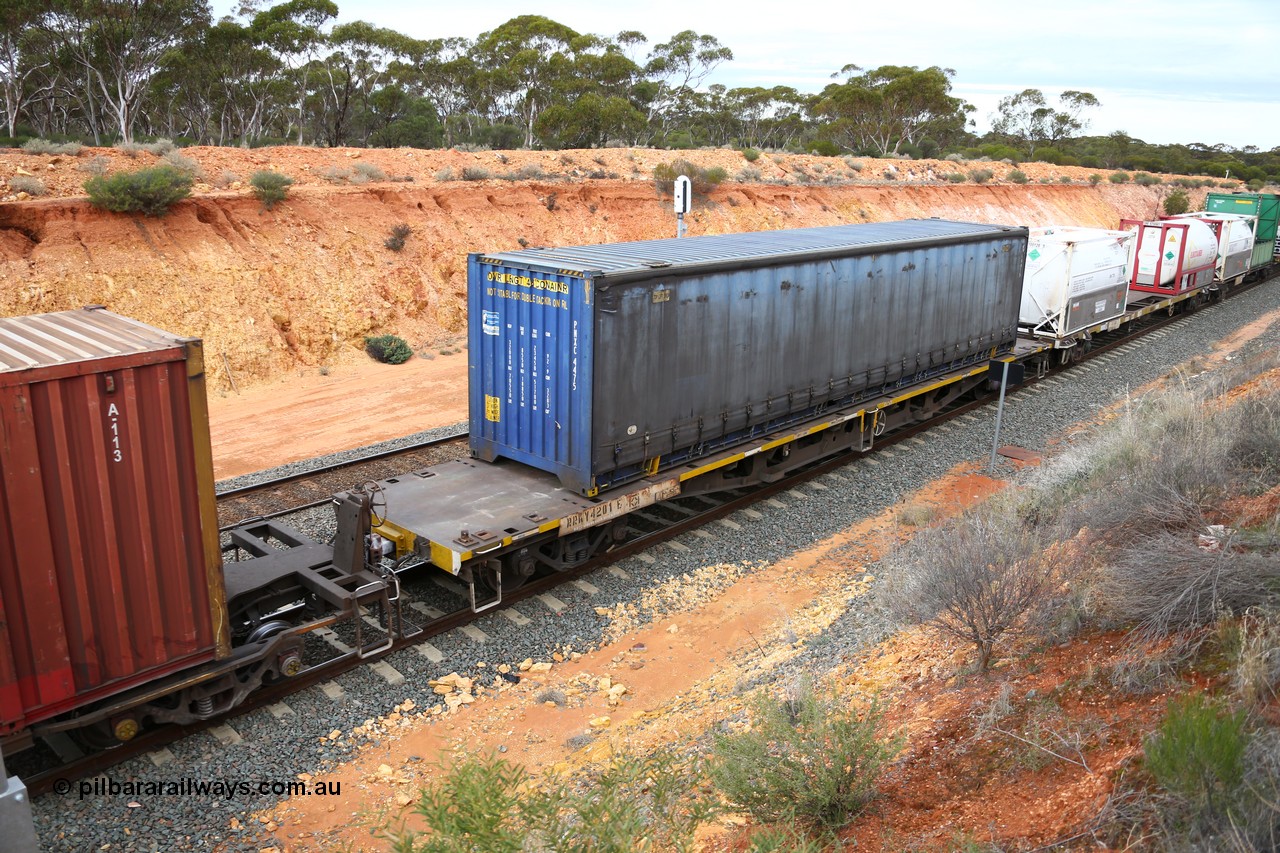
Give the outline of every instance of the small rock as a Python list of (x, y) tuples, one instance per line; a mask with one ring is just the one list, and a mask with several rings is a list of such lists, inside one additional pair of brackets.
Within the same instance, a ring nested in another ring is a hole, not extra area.
[(678, 633), (679, 629), (678, 624), (671, 624), (667, 629), (667, 633), (674, 634)]
[(588, 724), (592, 729), (603, 728), (608, 728), (611, 724), (611, 718), (607, 716), (601, 716), (590, 720)]

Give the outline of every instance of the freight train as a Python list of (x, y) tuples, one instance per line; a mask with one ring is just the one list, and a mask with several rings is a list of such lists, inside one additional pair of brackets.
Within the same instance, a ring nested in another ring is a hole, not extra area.
[[(354, 658), (378, 655), (407, 629), (399, 615), (398, 572), (427, 564), (468, 584), (473, 611), (487, 609), (535, 573), (572, 569), (629, 538), (629, 514), (668, 499), (770, 483), (838, 452), (868, 452), (887, 431), (928, 420), (988, 383), (991, 366), (1017, 361), (1039, 375), (1088, 348), (1093, 336), (1154, 312), (1189, 310), (1245, 278), (1270, 274), (1276, 266), (1276, 196), (1227, 196), (1205, 215), (1137, 223), (1123, 230), (994, 226), (936, 219), (471, 255), (469, 262), (470, 457), (335, 495), (336, 537), (320, 544), (276, 521), (254, 520), (221, 535), (217, 527), (201, 345), (96, 308), (0, 320), (0, 732), (5, 753), (71, 733), (94, 744), (119, 743), (149, 724), (192, 722), (225, 713), (265, 682), (288, 680), (304, 669), (303, 642), (307, 634), (343, 622), (355, 627)], [(1248, 261), (1241, 265), (1240, 220), (1249, 230)], [(364, 611), (377, 612), (380, 631), (365, 626)]]

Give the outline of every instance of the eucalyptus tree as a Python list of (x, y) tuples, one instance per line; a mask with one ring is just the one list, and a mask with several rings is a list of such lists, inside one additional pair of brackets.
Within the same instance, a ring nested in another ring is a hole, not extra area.
[(288, 0), (283, 3), (255, 12), (250, 23), (250, 30), (258, 43), (270, 49), (293, 76), (297, 141), (300, 146), (304, 140), (304, 116), (308, 91), (308, 70), (318, 58), (326, 42), (325, 27), (338, 15), (338, 6), (331, 0)]
[(1041, 143), (1056, 144), (1075, 135), (1086, 127), (1089, 122), (1081, 117), (1084, 110), (1100, 106), (1096, 97), (1090, 93), (1072, 90), (1065, 91), (1059, 97), (1060, 109), (1053, 109), (1041, 90), (1029, 88), (1000, 100), (996, 112), (991, 117), (992, 131), (1012, 143), (1022, 145), (1029, 157), (1033, 157), (1036, 149)]
[(38, 0), (5, 0), (0, 6), (0, 87), (2, 91), (5, 120), (9, 136), (14, 137), (19, 118), (28, 104), (53, 90), (52, 78), (45, 73), (52, 65), (51, 53), (38, 42), (43, 35), (36, 25), (45, 12), (47, 4)]
[[(351, 141), (352, 125), (356, 117), (369, 112), (369, 99), (388, 76), (394, 60), (412, 55), (416, 47), (413, 40), (395, 30), (377, 27), (363, 20), (335, 26), (325, 42), (333, 50), (321, 61), (314, 63), (316, 86), (313, 102), (319, 136), (330, 146), (339, 146)], [(361, 142), (368, 142), (368, 133), (361, 133)]]
[(713, 36), (686, 30), (674, 35), (669, 41), (656, 45), (651, 52), (645, 66), (645, 72), (650, 84), (646, 93), (647, 119), (653, 135), (663, 137), (668, 131), (673, 117), (682, 114), (688, 117), (692, 101), (691, 96), (699, 85), (720, 65), (734, 58), (731, 49), (723, 45)]
[(509, 20), (492, 31), (481, 34), (474, 47), (480, 108), (489, 114), (491, 121), (511, 120), (521, 128), (524, 147), (532, 147), (535, 140), (535, 125), (541, 112), (554, 102), (556, 86), (573, 69), (572, 44), (581, 37), (577, 32), (544, 16), (524, 15)]
[(206, 0), (52, 0), (37, 24), (84, 69), (109, 112), (122, 140), (131, 143), (135, 125), (152, 80), (159, 71), (166, 54), (196, 38), (209, 26), (210, 14)]
[(172, 111), (183, 118), (191, 129), (189, 133), (199, 141), (221, 145), (236, 144), (247, 147), (264, 136), (269, 125), (281, 117), (290, 95), (283, 73), (284, 67), (271, 50), (260, 44), (249, 27), (226, 18), (209, 29), (201, 40), (180, 57), (168, 62), (154, 83), (158, 98), (162, 97)]
[(444, 145), (451, 146), (455, 143), (454, 132), (460, 124), (465, 126), (476, 112), (475, 83), (478, 72), (476, 61), (472, 54), (473, 42), (465, 38), (453, 37), (416, 41), (405, 61), (407, 67), (402, 79), (406, 88), (420, 92), (434, 107), (434, 112), (443, 126)]
[(824, 130), (848, 148), (872, 150), (884, 156), (896, 156), (903, 144), (914, 143), (926, 136), (939, 137), (964, 131), (971, 106), (950, 94), (953, 70), (934, 66), (922, 70), (914, 66), (885, 66), (860, 73), (861, 69), (853, 64), (844, 66), (834, 77), (847, 76), (845, 83), (828, 85), (816, 100), (814, 106), (815, 113), (828, 120)]

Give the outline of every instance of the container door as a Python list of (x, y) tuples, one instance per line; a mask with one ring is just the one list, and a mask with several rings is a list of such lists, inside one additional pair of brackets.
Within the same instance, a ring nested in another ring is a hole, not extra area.
[(469, 344), (471, 448), (476, 455), (489, 462), (498, 457), (512, 458), (557, 474), (567, 487), (589, 490), (593, 285), (590, 279), (572, 273), (506, 266), (497, 261), (473, 254), (469, 269)]

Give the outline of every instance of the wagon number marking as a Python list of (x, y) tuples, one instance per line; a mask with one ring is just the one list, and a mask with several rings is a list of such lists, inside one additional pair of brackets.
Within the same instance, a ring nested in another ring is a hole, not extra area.
[(680, 493), (679, 480), (672, 479), (650, 485), (642, 489), (592, 506), (573, 514), (566, 516), (560, 520), (560, 535), (565, 535), (602, 524), (611, 519), (634, 511), (650, 505), (656, 502), (673, 498)]
[(107, 413), (109, 421), (109, 427), (111, 435), (112, 461), (119, 463), (123, 461), (123, 457), (121, 447), (119, 422), (120, 414), (118, 408), (115, 403), (111, 403), (108, 408)]

